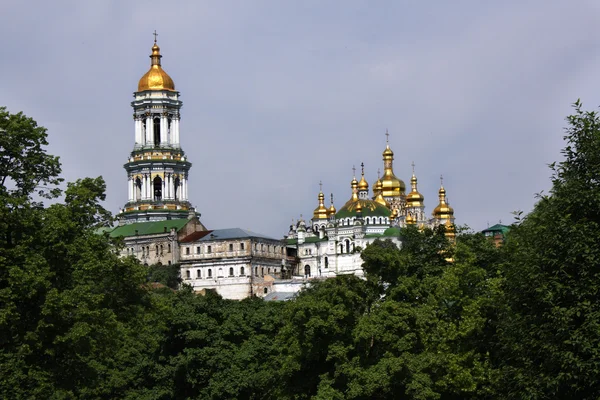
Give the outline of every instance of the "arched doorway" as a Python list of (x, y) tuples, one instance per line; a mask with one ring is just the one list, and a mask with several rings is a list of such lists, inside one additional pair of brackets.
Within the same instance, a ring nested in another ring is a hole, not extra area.
[(310, 277), (311, 275), (311, 269), (309, 265), (305, 265), (305, 272), (304, 270), (305, 274), (305, 277)]
[(162, 179), (158, 176), (154, 178), (153, 182), (154, 196), (154, 200), (159, 201), (162, 199)]

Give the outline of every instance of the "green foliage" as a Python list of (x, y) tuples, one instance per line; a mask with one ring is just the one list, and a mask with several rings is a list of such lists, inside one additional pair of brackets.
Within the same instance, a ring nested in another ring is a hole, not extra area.
[(547, 398), (598, 398), (600, 387), (597, 378), (600, 367), (600, 307), (598, 300), (600, 285), (600, 186), (600, 122), (597, 112), (585, 112), (578, 101), (574, 106), (575, 114), (567, 118), (569, 125), (565, 138), (567, 145), (563, 151), (564, 161), (551, 165), (553, 186), (550, 195), (540, 197), (534, 211), (524, 218), (520, 224), (512, 228), (506, 245), (507, 261), (504, 266), (503, 307), (499, 330), (499, 343), (504, 361), (502, 388), (505, 397), (538, 399)]
[(156, 264), (148, 267), (148, 274), (147, 281), (151, 283), (160, 283), (172, 289), (177, 289), (182, 281), (180, 274), (180, 265), (176, 264), (168, 265)]

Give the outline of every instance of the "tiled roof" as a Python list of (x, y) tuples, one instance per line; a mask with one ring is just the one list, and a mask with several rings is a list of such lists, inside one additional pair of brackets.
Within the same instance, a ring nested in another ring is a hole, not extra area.
[(274, 240), (278, 240), (264, 235), (240, 228), (230, 228), (228, 229), (219, 229), (211, 231), (210, 234), (206, 235), (200, 239), (200, 241), (217, 240), (237, 239), (242, 238), (260, 238)]
[(194, 232), (180, 240), (180, 242), (185, 243), (194, 242), (213, 232), (213, 230), (206, 230), (204, 231), (198, 231)]
[(134, 223), (117, 226), (108, 234), (112, 237), (124, 237), (149, 235), (167, 232), (174, 228), (178, 231), (190, 221), (187, 219), (175, 219), (171, 220), (155, 221), (148, 222)]

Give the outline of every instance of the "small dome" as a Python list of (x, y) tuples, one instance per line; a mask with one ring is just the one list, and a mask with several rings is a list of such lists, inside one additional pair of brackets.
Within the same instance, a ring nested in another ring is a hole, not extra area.
[(454, 212), (453, 208), (446, 202), (446, 192), (443, 186), (439, 190), (439, 199), (440, 201), (437, 207), (433, 211), (433, 216), (438, 219), (446, 219), (453, 218)]
[(150, 90), (164, 90), (175, 91), (175, 86), (171, 77), (162, 69), (160, 60), (162, 57), (160, 54), (160, 47), (155, 43), (152, 48), (152, 54), (150, 55), (151, 61), (151, 66), (148, 72), (142, 76), (138, 84), (138, 92)]
[(413, 173), (411, 180), (412, 191), (406, 196), (406, 201), (407, 207), (420, 207), (424, 206), (424, 197), (417, 189), (417, 178)]
[(318, 196), (319, 206), (314, 210), (313, 215), (313, 219), (327, 219), (328, 215), (328, 211), (326, 207), (324, 205), (324, 195), (321, 191)]
[(406, 224), (408, 225), (412, 225), (416, 224), (416, 219), (413, 215), (409, 213), (406, 217)]
[(358, 190), (361, 191), (368, 191), (369, 187), (369, 186), (363, 174), (360, 181), (358, 184)]

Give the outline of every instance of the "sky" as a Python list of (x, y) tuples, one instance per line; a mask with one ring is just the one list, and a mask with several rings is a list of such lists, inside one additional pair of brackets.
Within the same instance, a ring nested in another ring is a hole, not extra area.
[(600, 103), (600, 36), (596, 25), (600, 19), (599, 1), (431, 1), (249, 1), (69, 1), (35, 2), (3, 0), (0, 6), (0, 73), (0, 103), (13, 113), (22, 111), (48, 129), (49, 153), (60, 156), (66, 181), (102, 175), (108, 184), (105, 207), (116, 213), (127, 202), (127, 177), (123, 166), (134, 146), (134, 132), (131, 103), (139, 79), (149, 68), (154, 29), (158, 32), (163, 67), (173, 79), (182, 99), (181, 144), (193, 166), (190, 173), (189, 197), (208, 229), (240, 227), (281, 239), (294, 218), (311, 219), (322, 180), (328, 206), (331, 192), (338, 210), (351, 196), (352, 167), (365, 163), (365, 176), (371, 187), (378, 176), (388, 128), (390, 145), (395, 154), (394, 173), (409, 185), (413, 160), (428, 214), (437, 206), (441, 173), (457, 223), (478, 231), (501, 221), (506, 224), (513, 222), (512, 211), (531, 211), (538, 192), (547, 193), (551, 185), (549, 163), (561, 159), (566, 116), (572, 112), (572, 103), (581, 98), (585, 110), (597, 109)]

